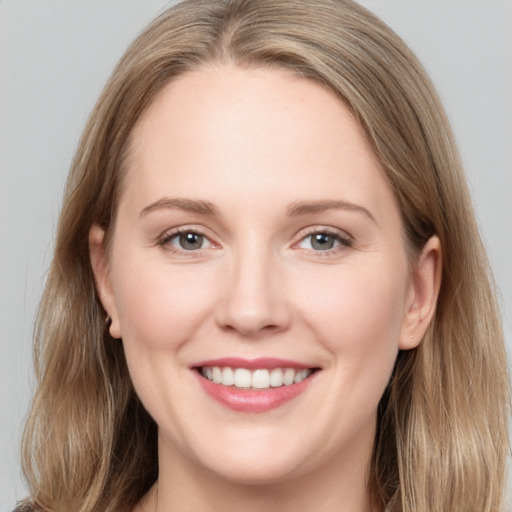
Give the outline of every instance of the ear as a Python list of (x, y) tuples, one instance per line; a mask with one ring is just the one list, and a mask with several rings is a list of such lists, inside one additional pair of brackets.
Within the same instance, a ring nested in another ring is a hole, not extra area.
[(424, 336), (436, 309), (437, 300), (441, 284), (442, 266), (442, 254), (440, 241), (437, 236), (433, 236), (426, 243), (412, 271), (407, 299), (405, 315), (403, 320), (398, 349), (407, 350), (417, 347)]
[(105, 231), (99, 225), (94, 225), (90, 228), (89, 235), (89, 250), (92, 269), (94, 274), (97, 292), (104, 308), (111, 320), (109, 328), (110, 335), (114, 338), (121, 338), (121, 333), (115, 298), (111, 285), (110, 274), (110, 270), (107, 257), (104, 240)]

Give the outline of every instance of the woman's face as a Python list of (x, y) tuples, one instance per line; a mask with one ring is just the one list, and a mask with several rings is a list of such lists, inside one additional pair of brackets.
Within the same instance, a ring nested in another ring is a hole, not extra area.
[(160, 457), (199, 471), (207, 470), (233, 481), (257, 483), (278, 481), (329, 467), (360, 468), (368, 463), (375, 433), (377, 404), (387, 384), (399, 349), (414, 346), (419, 336), (411, 339), (417, 317), (418, 296), (415, 281), (409, 270), (398, 206), (364, 133), (349, 110), (330, 92), (313, 82), (280, 70), (225, 68), (191, 71), (166, 87), (141, 118), (133, 133), (131, 150), (108, 263), (102, 251), (101, 232), (96, 226), (91, 232), (92, 259), (102, 300), (112, 319), (111, 334), (122, 339), (135, 389), (159, 428)]

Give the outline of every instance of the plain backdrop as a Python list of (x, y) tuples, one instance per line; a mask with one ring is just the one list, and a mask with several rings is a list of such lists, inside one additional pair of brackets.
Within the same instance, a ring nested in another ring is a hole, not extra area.
[[(25, 492), (20, 472), (19, 447), (24, 420), (34, 383), (31, 359), (31, 339), (34, 317), (52, 251), (52, 240), (66, 174), (81, 131), (88, 115), (112, 68), (130, 41), (168, 3), (160, 0), (0, 0), (0, 390), (0, 512), (9, 512)], [(420, 57), (437, 86), (455, 130), (465, 164), (483, 236), (487, 244), (500, 292), (508, 344), (512, 343), (512, 169), (512, 0), (360, 0), (363, 4), (378, 14), (398, 32)]]

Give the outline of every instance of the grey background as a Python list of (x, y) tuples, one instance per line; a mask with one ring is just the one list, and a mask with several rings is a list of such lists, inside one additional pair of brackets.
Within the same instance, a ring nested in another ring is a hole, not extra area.
[[(59, 208), (64, 179), (84, 123), (109, 73), (129, 42), (168, 3), (161, 0), (65, 0), (0, 0), (0, 389), (0, 512), (10, 511), (25, 492), (20, 474), (19, 445), (23, 424), (34, 383), (31, 364), (31, 338), (34, 316), (52, 249), (52, 239)], [(512, 266), (509, 260), (512, 250), (512, 0), (360, 0), (364, 4), (382, 17), (405, 39), (422, 60), (438, 88), (454, 127), (466, 167), (479, 220), (499, 286), (508, 343), (512, 344)]]

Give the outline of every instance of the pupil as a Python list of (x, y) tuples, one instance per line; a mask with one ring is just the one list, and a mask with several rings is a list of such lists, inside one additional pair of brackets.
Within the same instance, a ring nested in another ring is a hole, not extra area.
[(185, 233), (180, 235), (179, 241), (182, 248), (189, 250), (197, 249), (201, 248), (202, 244), (202, 235), (195, 233)]
[(334, 238), (326, 233), (318, 233), (312, 236), (312, 248), (319, 250), (326, 250), (331, 249), (334, 245)]

